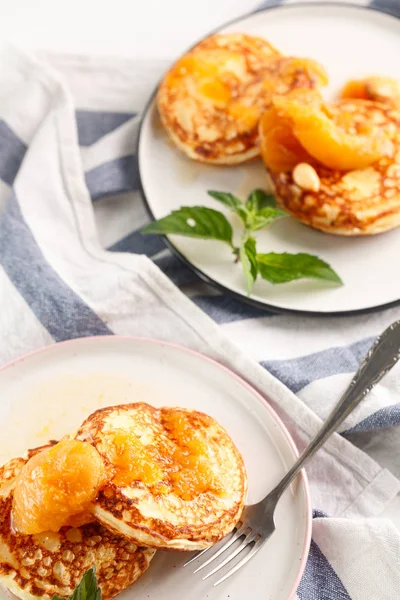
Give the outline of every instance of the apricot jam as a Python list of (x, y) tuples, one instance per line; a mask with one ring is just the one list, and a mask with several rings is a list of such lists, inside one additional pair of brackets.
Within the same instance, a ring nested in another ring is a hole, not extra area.
[(189, 55), (181, 58), (172, 70), (167, 74), (166, 79), (167, 85), (171, 87), (178, 85), (182, 78), (191, 77), (198, 83), (205, 80), (212, 81), (216, 81), (220, 70), (220, 66), (216, 61), (208, 60), (200, 56), (193, 56)]
[(17, 479), (13, 497), (12, 516), (13, 527), (18, 532), (24, 534), (33, 534), (48, 531), (58, 532), (63, 525), (80, 523), (79, 526), (92, 520), (89, 513), (89, 505), (96, 497), (105, 480), (105, 472), (102, 459), (94, 447), (90, 443), (73, 440), (60, 442), (51, 448), (44, 450), (30, 459), (23, 467)]
[(261, 112), (257, 106), (245, 106), (242, 102), (238, 100), (239, 101), (233, 101), (229, 104), (228, 109), (228, 114), (237, 124), (240, 131), (250, 130), (256, 126), (259, 120)]
[(400, 81), (390, 78), (377, 76), (373, 76), (362, 80), (353, 80), (348, 82), (343, 89), (341, 93), (341, 98), (358, 98), (375, 101), (379, 102), (397, 109), (400, 109)]
[(266, 136), (264, 147), (261, 148), (263, 158), (267, 166), (275, 170), (281, 165), (286, 168), (291, 167), (297, 155), (299, 162), (307, 162), (307, 155), (332, 170), (345, 170), (363, 169), (392, 152), (393, 145), (382, 130), (367, 123), (358, 123), (355, 118), (356, 113), (345, 106), (337, 105), (330, 107), (323, 104), (321, 96), (315, 91), (297, 91), (284, 96), (276, 96), (273, 100), (273, 109), (263, 119), (260, 132)]
[(147, 446), (142, 443), (138, 437), (124, 430), (118, 430), (112, 435), (108, 445), (107, 457), (115, 468), (115, 473), (112, 481), (118, 486), (128, 485), (134, 481), (140, 481), (149, 486), (152, 486), (162, 479), (162, 470), (158, 464), (158, 453), (156, 447), (149, 445)]
[(127, 486), (135, 482), (140, 482), (147, 486), (153, 495), (172, 493), (187, 501), (207, 491), (222, 494), (222, 488), (211, 467), (211, 454), (205, 437), (205, 428), (209, 427), (211, 418), (175, 409), (162, 409), (161, 425), (164, 431), (156, 437), (154, 443), (146, 443), (131, 432), (120, 429), (111, 433), (107, 438), (106, 454), (114, 469), (113, 483), (120, 486)]
[(215, 104), (224, 106), (228, 103), (231, 98), (231, 94), (230, 90), (228, 86), (218, 79), (206, 79), (199, 87), (199, 91), (201, 95), (208, 99)]
[(186, 501), (193, 499), (197, 495), (210, 491), (219, 494), (223, 492), (218, 478), (214, 475), (211, 465), (212, 456), (204, 434), (205, 428), (210, 426), (211, 419), (205, 415), (188, 413), (175, 409), (163, 409), (162, 423), (168, 434), (169, 438), (175, 442), (171, 458), (171, 464), (167, 466), (167, 471), (174, 493)]
[(269, 169), (273, 172), (280, 172), (291, 171), (298, 163), (310, 163), (312, 159), (294, 135), (292, 125), (289, 119), (280, 116), (276, 108), (272, 106), (262, 116), (259, 124), (260, 138), (260, 150), (262, 158)]
[(370, 99), (367, 91), (365, 81), (352, 80), (347, 82), (341, 92), (341, 97), (346, 99), (349, 98), (366, 99), (364, 100)]

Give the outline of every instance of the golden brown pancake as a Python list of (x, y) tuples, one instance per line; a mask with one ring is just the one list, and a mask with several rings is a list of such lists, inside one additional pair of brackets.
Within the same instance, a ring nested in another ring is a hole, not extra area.
[[(336, 123), (340, 123), (344, 131), (354, 135), (367, 129), (376, 126), (379, 133), (386, 134), (388, 153), (378, 160), (362, 168), (345, 170), (331, 169), (321, 164), (315, 157), (310, 155), (302, 148), (299, 156), (298, 140), (289, 137), (287, 129), (280, 131), (283, 147), (293, 151), (280, 155), (281, 164), (287, 166), (282, 170), (276, 170), (276, 163), (268, 170), (278, 201), (284, 209), (300, 221), (317, 229), (334, 234), (350, 236), (377, 234), (394, 228), (400, 225), (400, 112), (385, 104), (358, 99), (343, 99), (328, 108)], [(294, 159), (297, 153), (299, 157), (298, 162), (312, 165), (319, 180), (318, 189), (305, 189), (299, 186), (293, 175)], [(267, 139), (272, 130), (268, 129), (265, 133)], [(285, 147), (287, 139), (290, 143)]]
[(212, 35), (202, 41), (176, 63), (165, 76), (158, 90), (157, 103), (161, 120), (168, 134), (177, 147), (192, 159), (217, 164), (237, 164), (258, 156), (258, 122), (262, 112), (269, 105), (273, 94), (284, 94), (295, 88), (314, 88), (326, 84), (327, 78), (323, 68), (314, 61), (281, 56), (266, 40), (242, 34)]
[[(0, 468), (0, 583), (22, 600), (33, 600), (37, 598), (51, 600), (54, 594), (64, 597), (70, 596), (86, 571), (95, 564), (99, 586), (104, 600), (109, 600), (134, 583), (147, 568), (154, 554), (153, 550), (141, 548), (121, 537), (107, 530), (97, 521), (77, 528), (63, 527), (58, 533), (50, 532), (33, 535), (16, 534), (11, 527), (11, 507), (15, 480), (28, 458), (17, 458)], [(39, 448), (29, 452), (29, 457), (43, 449)]]
[(184, 550), (202, 549), (218, 541), (233, 529), (242, 512), (247, 489), (247, 476), (242, 458), (226, 431), (212, 418), (199, 412), (173, 408), (157, 409), (144, 403), (137, 403), (106, 408), (93, 413), (78, 430), (77, 439), (91, 442), (102, 457), (109, 472), (113, 473), (113, 479), (100, 493), (93, 507), (93, 514), (105, 527), (139, 544), (157, 548)]

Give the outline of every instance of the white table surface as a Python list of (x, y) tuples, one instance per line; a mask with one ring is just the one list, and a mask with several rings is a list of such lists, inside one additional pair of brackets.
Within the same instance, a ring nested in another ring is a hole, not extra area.
[[(95, 55), (106, 55), (139, 58), (168, 59), (177, 56), (194, 41), (222, 23), (250, 11), (261, 2), (256, 0), (114, 0), (107, 2), (96, 0), (70, 0), (62, 2), (58, 0), (0, 0), (0, 40), (9, 41), (22, 48)], [(382, 516), (390, 517), (400, 531), (400, 496), (397, 496)]]
[(21, 47), (82, 53), (116, 55), (138, 58), (172, 58), (205, 34), (220, 24), (242, 14), (249, 12), (262, 1), (254, 0), (113, 0), (109, 1), (89, 0), (0, 0), (0, 38), (10, 39)]

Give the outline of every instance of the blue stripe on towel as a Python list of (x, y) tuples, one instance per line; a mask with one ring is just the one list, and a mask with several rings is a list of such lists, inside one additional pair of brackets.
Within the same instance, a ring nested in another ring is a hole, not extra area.
[(190, 284), (197, 283), (201, 279), (178, 258), (170, 253), (154, 260), (154, 263), (163, 271), (166, 276), (170, 278), (173, 283), (179, 287)]
[(137, 162), (135, 155), (129, 155), (102, 164), (92, 169), (85, 174), (86, 183), (90, 193), (91, 197), (94, 201), (107, 196), (133, 191), (139, 189), (139, 180)]
[(400, 426), (400, 403), (394, 405), (388, 406), (381, 409), (370, 415), (358, 423), (353, 427), (343, 432), (343, 435), (352, 434), (352, 433), (374, 431), (374, 430), (388, 428), (396, 426)]
[(386, 12), (400, 18), (400, 0), (374, 0), (368, 5), (383, 12)]
[(48, 331), (55, 341), (59, 341), (91, 335), (104, 335), (112, 333), (104, 323), (80, 298), (75, 292), (67, 286), (57, 273), (46, 261), (32, 234), (22, 216), (17, 199), (14, 194), (9, 201), (0, 219), (0, 262), (13, 284), (42, 324)]
[(192, 301), (214, 320), (217, 324), (222, 324), (251, 318), (271, 316), (272, 313), (250, 306), (230, 296), (220, 295), (200, 295), (192, 298)]
[(311, 542), (310, 551), (304, 573), (297, 591), (299, 600), (351, 600), (349, 595), (340, 579), (325, 557), (316, 543), (312, 540)]
[(296, 393), (313, 381), (340, 373), (347, 373), (356, 371), (361, 361), (365, 356), (372, 343), (374, 338), (367, 338), (345, 347), (336, 347), (298, 358), (287, 360), (278, 360), (262, 361), (261, 364), (264, 367), (294, 392)]
[(0, 119), (0, 178), (9, 185), (12, 185), (19, 169), (25, 154), (27, 147), (4, 121)]
[(161, 251), (166, 249), (165, 243), (161, 237), (141, 234), (140, 230), (132, 232), (107, 249), (110, 251), (119, 252), (130, 252), (136, 254), (144, 254), (149, 257), (153, 256)]
[(113, 131), (132, 118), (136, 116), (137, 113), (124, 113), (87, 110), (76, 110), (76, 117), (78, 132), (79, 146), (90, 146), (104, 136)]

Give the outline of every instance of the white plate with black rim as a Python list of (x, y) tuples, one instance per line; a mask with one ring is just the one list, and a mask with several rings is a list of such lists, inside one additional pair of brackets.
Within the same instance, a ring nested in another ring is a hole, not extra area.
[[(101, 407), (140, 401), (156, 406), (179, 406), (202, 411), (212, 416), (226, 428), (243, 457), (247, 471), (249, 484), (248, 503), (255, 503), (265, 496), (278, 482), (296, 459), (297, 451), (288, 431), (265, 399), (245, 381), (218, 363), (192, 351), (163, 342), (142, 339), (108, 336), (64, 342), (33, 353), (13, 362), (0, 370), (0, 388), (3, 392), (0, 407), (0, 465), (32, 448), (42, 445), (50, 439), (59, 439), (75, 430), (88, 415)], [(280, 500), (276, 512), (276, 530), (271, 538), (247, 565), (221, 585), (212, 587), (218, 576), (203, 581), (201, 573), (193, 574), (195, 566), (182, 567), (190, 554), (183, 552), (157, 552), (148, 570), (134, 585), (118, 597), (122, 600), (205, 600), (242, 600), (248, 596), (255, 600), (290, 600), (294, 596), (306, 563), (311, 537), (311, 507), (306, 476), (302, 474)]]
[[(318, 256), (331, 265), (343, 280), (343, 287), (316, 280), (300, 280), (275, 286), (259, 277), (249, 298), (240, 264), (234, 264), (229, 246), (217, 241), (206, 241), (170, 235), (166, 240), (171, 249), (202, 278), (225, 292), (261, 308), (304, 314), (352, 314), (366, 312), (400, 303), (400, 278), (396, 277), (400, 252), (400, 229), (376, 236), (347, 238), (328, 235), (304, 226), (292, 218), (286, 218), (257, 233), (257, 252), (273, 252), (308, 253)], [(221, 33), (239, 32), (264, 37), (286, 54), (314, 58), (326, 67), (330, 82), (324, 94), (327, 99), (334, 99), (346, 81), (376, 74), (400, 79), (400, 19), (366, 7), (332, 3), (311, 3), (272, 7), (236, 20), (218, 29)], [(171, 145), (159, 121), (153, 94), (145, 111), (138, 140), (138, 161), (142, 192), (151, 217), (156, 220), (183, 206), (203, 205), (220, 210), (229, 217), (229, 213), (206, 193), (209, 189), (230, 192), (242, 198), (255, 188), (267, 189), (265, 171), (261, 161), (230, 167), (219, 167), (197, 163), (188, 159)]]

